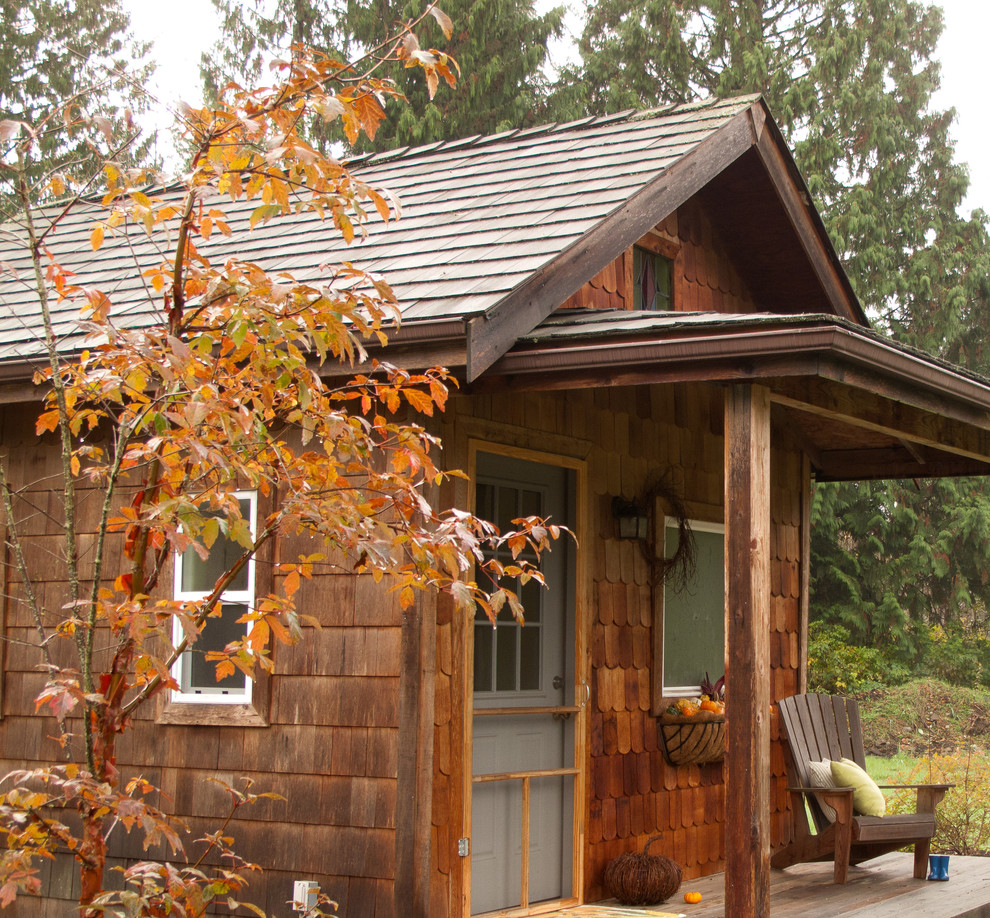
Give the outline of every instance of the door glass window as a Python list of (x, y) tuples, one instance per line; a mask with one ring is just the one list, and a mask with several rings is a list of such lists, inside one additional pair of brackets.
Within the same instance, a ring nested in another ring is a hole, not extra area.
[[(543, 587), (534, 580), (519, 588), (519, 597), (524, 609), (525, 620), (523, 624), (516, 622), (507, 603), (500, 611), (495, 629), (483, 609), (476, 612), (474, 651), (474, 690), (479, 693), (541, 691), (542, 617)], [(513, 528), (512, 520), (527, 516), (544, 516), (544, 495), (542, 490), (505, 484), (478, 483), (476, 508), (479, 516), (495, 522), (501, 532)], [(512, 562), (511, 552), (507, 548), (487, 554), (506, 564)], [(534, 564), (538, 561), (533, 552), (525, 552), (519, 557)]]

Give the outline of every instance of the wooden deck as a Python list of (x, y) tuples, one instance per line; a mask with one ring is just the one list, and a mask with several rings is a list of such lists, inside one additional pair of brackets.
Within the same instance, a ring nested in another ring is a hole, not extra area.
[[(990, 918), (990, 858), (952, 856), (950, 863), (950, 878), (948, 882), (917, 881), (912, 878), (912, 854), (897, 852), (850, 869), (848, 883), (839, 887), (832, 882), (832, 864), (821, 863), (800, 865), (783, 870), (772, 870), (770, 895), (772, 918), (924, 918)], [(559, 918), (659, 918), (663, 916), (691, 918), (724, 918), (724, 875), (718, 874), (698, 880), (686, 881), (675, 898), (664, 905), (639, 909), (606, 902), (567, 909), (554, 913)], [(704, 895), (701, 903), (692, 906), (683, 902), (683, 893), (696, 889)]]

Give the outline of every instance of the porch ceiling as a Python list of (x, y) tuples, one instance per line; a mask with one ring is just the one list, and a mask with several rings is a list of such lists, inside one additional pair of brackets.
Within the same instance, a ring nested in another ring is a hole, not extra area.
[(789, 438), (808, 454), (819, 480), (854, 480), (990, 474), (990, 382), (917, 351), (898, 345), (865, 328), (828, 316), (601, 313), (577, 312), (548, 320), (498, 362), (476, 389), (512, 387), (546, 389), (684, 382), (736, 383), (759, 382), (772, 392), (774, 436)]

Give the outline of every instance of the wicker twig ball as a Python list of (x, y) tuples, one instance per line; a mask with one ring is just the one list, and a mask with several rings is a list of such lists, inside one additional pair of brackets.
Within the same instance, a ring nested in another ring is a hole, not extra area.
[(676, 893), (681, 885), (682, 871), (681, 866), (666, 856), (649, 854), (649, 848), (662, 837), (658, 835), (651, 838), (641, 853), (627, 852), (610, 861), (604, 872), (604, 884), (607, 894), (617, 899), (624, 905), (652, 905), (664, 902)]

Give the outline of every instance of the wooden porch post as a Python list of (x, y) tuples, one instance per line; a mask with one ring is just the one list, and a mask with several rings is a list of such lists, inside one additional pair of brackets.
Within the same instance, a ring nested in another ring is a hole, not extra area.
[(769, 812), (769, 721), (770, 675), (769, 665), (770, 409), (769, 390), (759, 385), (737, 384), (725, 390), (725, 505), (727, 754), (726, 759), (726, 918), (767, 918), (769, 914), (770, 827)]
[(430, 911), (430, 888), (429, 883), (433, 772), (433, 721), (435, 668), (436, 598), (424, 596), (403, 612), (400, 657), (401, 661), (398, 716), (399, 728), (397, 775), (394, 902), (396, 914), (416, 918), (428, 918)]

